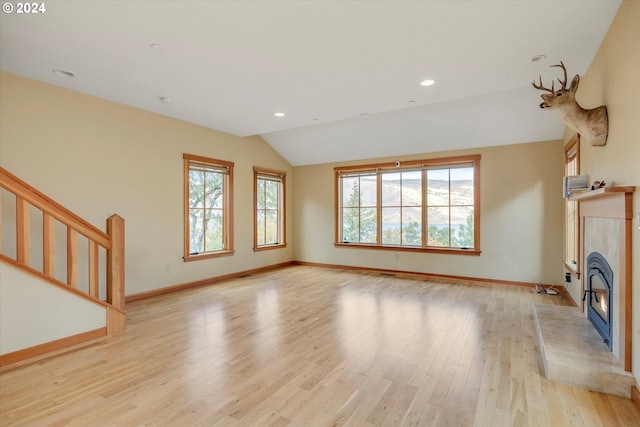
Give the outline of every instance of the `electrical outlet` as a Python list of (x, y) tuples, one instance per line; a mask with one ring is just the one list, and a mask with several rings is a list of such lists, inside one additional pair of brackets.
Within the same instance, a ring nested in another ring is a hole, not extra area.
[(165, 272), (168, 273), (172, 272), (171, 271), (171, 266), (168, 264), (166, 264), (165, 268)]
[(400, 260), (399, 259), (399, 253), (395, 253), (394, 256), (396, 261)]

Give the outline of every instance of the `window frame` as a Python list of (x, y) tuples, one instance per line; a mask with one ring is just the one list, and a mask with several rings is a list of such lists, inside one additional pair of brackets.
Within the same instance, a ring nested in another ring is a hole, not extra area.
[[(404, 161), (400, 162), (381, 163), (334, 168), (334, 246), (343, 248), (361, 248), (381, 250), (420, 252), (479, 256), (481, 252), (480, 239), (480, 165), (481, 155), (462, 156)], [(382, 244), (381, 217), (382, 206), (381, 195), (382, 178), (379, 178), (376, 185), (378, 195), (376, 203), (377, 219), (376, 243), (342, 242), (341, 237), (341, 211), (342, 207), (341, 194), (341, 174), (354, 173), (375, 173), (379, 177), (384, 173), (402, 172), (421, 168), (423, 174), (422, 205), (422, 223), (421, 227), (422, 239), (421, 246), (406, 246), (391, 244)], [(472, 163), (474, 170), (474, 190), (473, 201), (474, 217), (473, 221), (474, 227), (474, 247), (470, 248), (443, 247), (437, 246), (426, 246), (426, 214), (427, 202), (426, 197), (427, 187), (425, 182), (426, 170), (436, 167), (445, 168), (449, 167), (454, 168), (466, 163)]]
[[(233, 175), (234, 163), (232, 162), (183, 153), (184, 208), (183, 212), (184, 232), (184, 253), (183, 260), (186, 262), (213, 258), (232, 255), (235, 253), (234, 247), (233, 224)], [(223, 249), (194, 254), (190, 253), (190, 233), (189, 198), (190, 180), (189, 175), (191, 162), (192, 163), (224, 169), (225, 167), (228, 171), (223, 177), (223, 197), (222, 201), (223, 205), (222, 209), (223, 215)]]
[[(253, 219), (254, 227), (254, 240), (253, 249), (255, 252), (282, 248), (287, 247), (286, 234), (286, 172), (272, 169), (254, 166), (253, 170), (254, 182), (254, 215)], [(279, 182), (278, 191), (278, 206), (277, 210), (278, 222), (278, 238), (279, 242), (275, 244), (270, 244), (258, 245), (258, 182), (262, 177), (269, 178), (275, 181)]]
[[(580, 234), (581, 229), (580, 224), (580, 205), (579, 201), (565, 198), (564, 203), (564, 234), (563, 263), (566, 269), (579, 280), (581, 271), (580, 248), (581, 239)], [(576, 133), (565, 145), (563, 150), (564, 160), (564, 176), (573, 175), (580, 175), (580, 135)], [(572, 247), (575, 260), (569, 260), (569, 249)], [(570, 239), (569, 227), (573, 228), (571, 233), (574, 239)], [(570, 165), (575, 159), (575, 165)]]

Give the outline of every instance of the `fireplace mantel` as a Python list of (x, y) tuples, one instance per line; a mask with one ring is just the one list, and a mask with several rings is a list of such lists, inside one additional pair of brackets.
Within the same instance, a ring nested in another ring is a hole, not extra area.
[(635, 192), (636, 186), (613, 186), (611, 187), (605, 187), (598, 189), (579, 194), (572, 195), (569, 199), (579, 201), (600, 198), (610, 196), (618, 195), (621, 193), (631, 193)]
[[(622, 220), (619, 230), (619, 234), (611, 236), (610, 241), (615, 243), (618, 248), (619, 258), (619, 263), (615, 268), (618, 276), (619, 314), (619, 348), (618, 359), (621, 366), (627, 371), (631, 371), (632, 299), (631, 295), (632, 283), (632, 250), (633, 194), (636, 190), (636, 186), (610, 186), (573, 196), (569, 199), (579, 201), (580, 229), (580, 258), (583, 262), (586, 256), (585, 249), (585, 236), (587, 223), (586, 218), (590, 221), (603, 221), (596, 218), (605, 218)], [(581, 295), (585, 290), (584, 275), (581, 276)], [(582, 307), (583, 313), (585, 308), (583, 302)]]

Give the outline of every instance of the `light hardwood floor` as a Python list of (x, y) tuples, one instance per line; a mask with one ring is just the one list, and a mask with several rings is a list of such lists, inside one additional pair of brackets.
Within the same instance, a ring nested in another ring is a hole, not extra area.
[(377, 426), (640, 426), (640, 413), (630, 400), (589, 391), (545, 380), (533, 320), (533, 303), (564, 304), (560, 297), (533, 294), (526, 288), (497, 285), (459, 283), (388, 276), (306, 266), (295, 266), (127, 304), (128, 330), (103, 343), (0, 374), (0, 425), (162, 426)]

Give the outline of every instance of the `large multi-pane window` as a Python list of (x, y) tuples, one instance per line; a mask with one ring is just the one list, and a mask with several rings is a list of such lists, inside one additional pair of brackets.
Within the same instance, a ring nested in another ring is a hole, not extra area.
[(184, 154), (185, 188), (185, 261), (232, 254), (233, 250), (232, 219), (232, 201), (233, 163), (194, 155)]
[(254, 230), (254, 250), (260, 250), (278, 248), (286, 246), (285, 219), (285, 195), (286, 173), (279, 171), (254, 167), (254, 192), (255, 198), (254, 203), (255, 207)]
[(453, 158), (413, 161), (402, 163), (368, 165), (335, 169), (337, 202), (336, 207), (336, 245), (374, 247), (413, 250), (440, 250), (448, 252), (479, 253), (479, 178), (480, 156), (466, 156)]

